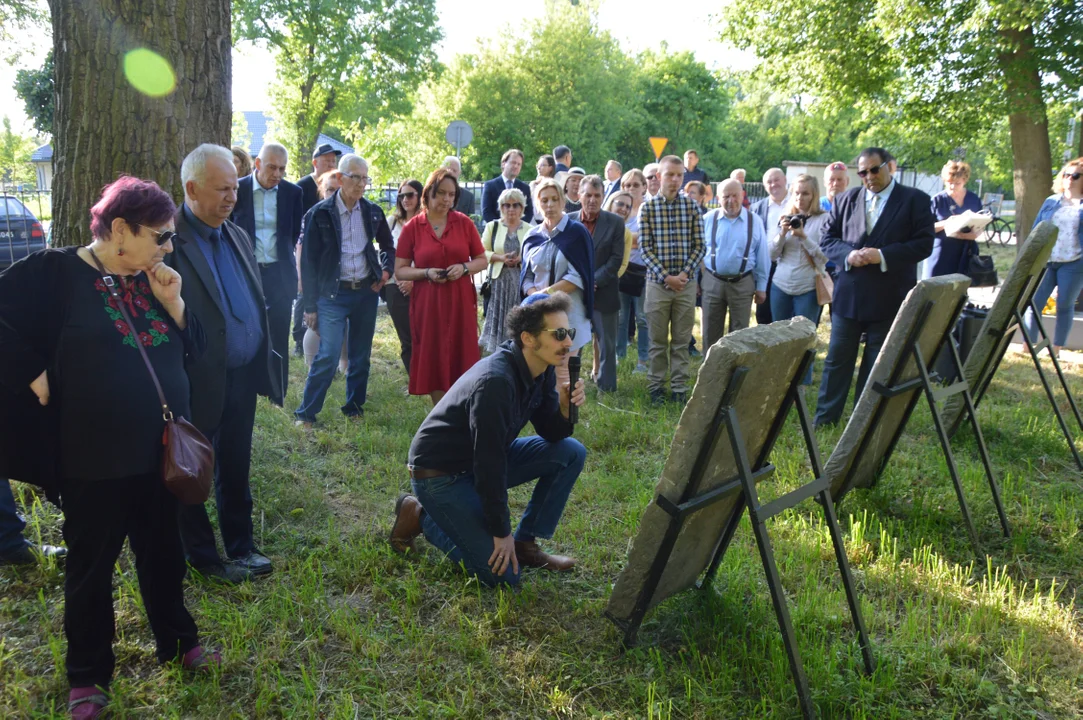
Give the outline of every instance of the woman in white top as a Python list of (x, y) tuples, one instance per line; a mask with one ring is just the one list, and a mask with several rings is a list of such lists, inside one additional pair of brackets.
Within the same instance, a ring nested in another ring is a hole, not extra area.
[[(803, 316), (818, 324), (821, 312), (817, 299), (816, 276), (825, 272), (826, 257), (820, 248), (820, 235), (827, 216), (819, 204), (820, 190), (816, 178), (807, 174), (800, 174), (792, 185), (790, 202), (780, 221), (778, 230), (768, 243), (771, 260), (777, 263), (770, 292), (770, 303), (773, 319), (777, 321)], [(812, 378), (812, 365), (802, 383), (810, 385)], [(798, 220), (792, 216), (805, 216)]]
[[(384, 287), (383, 296), (387, 306), (400, 343), (400, 358), (409, 377), (412, 350), (409, 295), (413, 286), (413, 281), (397, 281), (393, 276)], [(424, 186), (417, 180), (408, 180), (401, 185), (398, 192), (394, 211), (386, 219), (396, 248), (404, 225), (420, 212), (420, 199)]]
[[(1083, 157), (1068, 162), (1054, 180), (1052, 196), (1046, 199), (1034, 222), (1050, 221), (1057, 227), (1058, 233), (1046, 271), (1034, 297), (1034, 306), (1042, 309), (1055, 289), (1057, 290), (1055, 330), (1053, 336), (1053, 353), (1058, 354), (1066, 342), (1074, 320), (1074, 308), (1083, 286), (1083, 167)], [(1032, 311), (1028, 310), (1027, 317), (1028, 336), (1035, 342), (1040, 338)]]

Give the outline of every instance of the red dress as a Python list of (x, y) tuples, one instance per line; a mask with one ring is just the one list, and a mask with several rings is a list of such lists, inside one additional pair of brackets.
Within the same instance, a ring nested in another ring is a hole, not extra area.
[[(410, 368), (409, 391), (411, 395), (425, 395), (437, 391), (447, 391), (456, 380), (481, 358), (478, 342), (477, 295), (470, 274), (464, 274), (459, 280), (442, 284), (421, 280), (414, 283), (410, 298), (410, 322), (413, 349)], [(418, 214), (404, 226), (398, 241), (396, 257), (413, 261), (414, 267), (443, 269), (485, 254), (477, 229), (468, 217), (453, 210), (448, 214), (447, 225), (441, 237), (437, 238), (425, 214)]]

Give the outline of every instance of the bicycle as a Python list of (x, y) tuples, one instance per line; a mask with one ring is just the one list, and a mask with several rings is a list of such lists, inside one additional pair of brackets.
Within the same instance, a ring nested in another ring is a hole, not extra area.
[(987, 211), (993, 215), (993, 220), (984, 227), (984, 238), (986, 243), (991, 246), (995, 242), (1003, 247), (1008, 244), (1012, 238), (1013, 232), (1011, 225), (1003, 218), (996, 214), (997, 203), (987, 203), (983, 205), (983, 211)]

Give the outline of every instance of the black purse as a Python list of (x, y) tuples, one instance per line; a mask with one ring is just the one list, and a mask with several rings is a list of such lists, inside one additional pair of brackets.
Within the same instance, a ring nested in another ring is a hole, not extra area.
[(978, 254), (977, 248), (975, 243), (973, 254), (969, 256), (965, 274), (972, 279), (971, 287), (979, 288), (988, 287), (996, 287), (998, 283), (998, 277), (992, 256)]
[(618, 283), (618, 288), (620, 292), (636, 297), (641, 297), (645, 288), (646, 278), (646, 266), (630, 262), (627, 266), (624, 274), (620, 276)]

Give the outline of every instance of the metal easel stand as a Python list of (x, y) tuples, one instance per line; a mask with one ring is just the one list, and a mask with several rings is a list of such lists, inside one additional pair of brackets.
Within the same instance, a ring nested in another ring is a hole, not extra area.
[[(629, 619), (610, 618), (624, 633), (624, 646), (631, 647), (662, 576), (686, 518), (708, 506), (737, 494), (737, 503), (714, 551), (711, 563), (699, 584), (701, 591), (709, 588), (742, 517), (744, 509), (748, 508), (756, 541), (774, 606), (803, 716), (811, 720), (816, 713), (800, 656), (773, 549), (766, 525), (768, 520), (812, 497), (822, 505), (852, 618), (857, 632), (866, 672), (871, 675), (875, 669), (875, 662), (849, 565), (828, 482), (824, 477), (818, 448), (800, 382), (814, 357), (814, 351), (808, 351), (801, 361), (754, 466), (750, 464), (734, 403), (749, 369), (744, 367), (735, 370), (711, 424), (708, 439), (701, 447), (688, 484), (678, 504), (659, 494), (655, 503), (670, 516), (670, 523)], [(812, 481), (765, 505), (760, 505), (755, 482), (774, 473), (775, 468), (767, 460), (783, 428), (791, 406), (796, 406), (814, 477)], [(699, 496), (698, 491), (711, 458), (724, 430), (738, 468), (737, 477)]]

